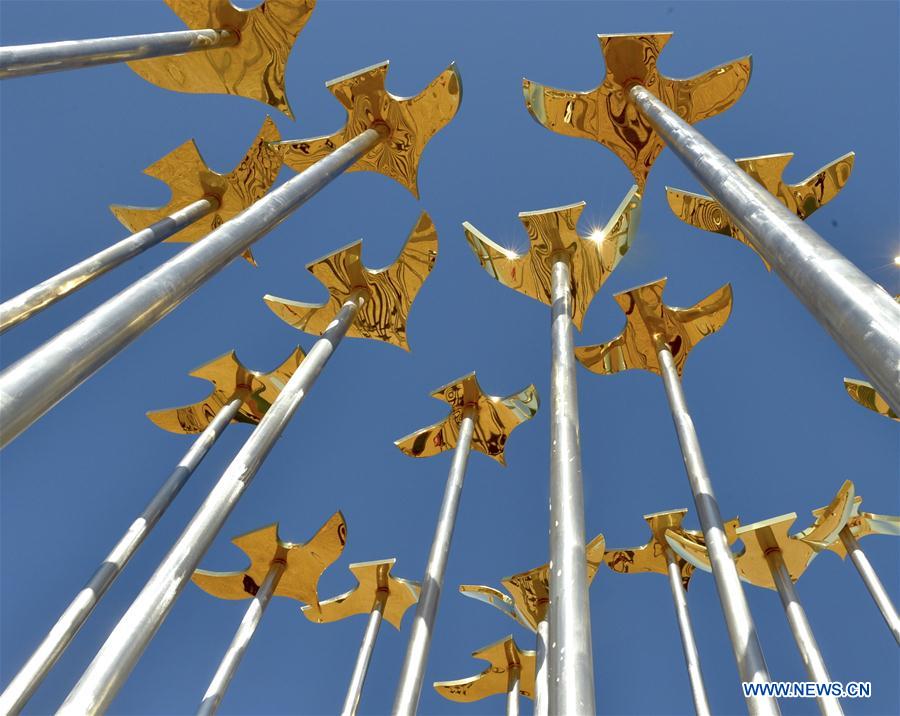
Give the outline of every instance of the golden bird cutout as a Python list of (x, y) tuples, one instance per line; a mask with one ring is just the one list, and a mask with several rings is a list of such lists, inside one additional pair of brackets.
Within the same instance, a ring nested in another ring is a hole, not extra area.
[[(166, 242), (191, 243), (198, 241), (223, 224), (235, 217), (264, 196), (276, 180), (282, 164), (278, 154), (269, 144), (279, 138), (278, 129), (268, 116), (246, 155), (230, 173), (220, 174), (208, 168), (194, 141), (190, 140), (145, 169), (143, 173), (167, 184), (171, 192), (171, 199), (164, 207), (152, 208), (112, 205), (110, 210), (124, 226), (134, 233), (203, 198), (213, 199), (217, 204), (216, 209), (167, 238)], [(249, 249), (243, 255), (252, 264), (257, 265)]]
[(867, 409), (892, 420), (900, 422), (900, 418), (871, 384), (865, 381), (848, 378), (844, 378), (843, 382), (848, 395), (857, 403)]
[(475, 411), (472, 447), (505, 465), (505, 445), (513, 429), (535, 415), (540, 404), (535, 386), (531, 385), (519, 392), (503, 398), (489, 395), (482, 390), (473, 372), (441, 387), (432, 393), (432, 397), (445, 401), (451, 406), (451, 414), (442, 421), (421, 429), (395, 442), (398, 448), (411, 457), (428, 457), (455, 448), (465, 408), (474, 407)]
[[(786, 184), (783, 180), (783, 172), (793, 157), (793, 153), (776, 154), (734, 160), (739, 167), (803, 221), (819, 208), (832, 200), (843, 188), (849, 179), (853, 167), (855, 155), (851, 152), (840, 157), (796, 184)], [(770, 271), (771, 266), (734, 223), (719, 203), (710, 197), (667, 187), (667, 199), (672, 212), (685, 223), (707, 231), (730, 236), (754, 250)]]
[(318, 580), (327, 568), (341, 556), (346, 543), (346, 523), (341, 512), (335, 512), (307, 543), (293, 543), (281, 541), (278, 535), (278, 522), (234, 538), (232, 542), (248, 556), (250, 564), (245, 570), (234, 572), (215, 572), (197, 569), (192, 578), (194, 583), (209, 594), (224, 599), (235, 600), (251, 598), (255, 595), (273, 563), (277, 561), (285, 562), (285, 569), (274, 591), (274, 596), (287, 597), (318, 608)]
[(322, 335), (340, 311), (344, 303), (360, 291), (366, 297), (347, 333), (347, 336), (376, 339), (410, 350), (407, 340), (407, 320), (413, 301), (436, 261), (438, 247), (437, 234), (428, 213), (422, 212), (396, 261), (388, 267), (375, 270), (366, 269), (361, 260), (361, 240), (307, 265), (307, 269), (323, 284), (330, 294), (329, 300), (322, 304), (303, 303), (268, 295), (263, 298), (271, 310), (280, 318), (295, 328), (316, 335)]
[(129, 67), (144, 79), (165, 89), (182, 92), (238, 95), (265, 103), (294, 118), (285, 90), (285, 69), (292, 47), (315, 7), (315, 0), (264, 0), (252, 9), (239, 9), (227, 0), (165, 0), (167, 4), (188, 28), (196, 30), (206, 29), (229, 30), (239, 37), (235, 44), (203, 51), (128, 62)]
[(728, 319), (732, 308), (732, 290), (729, 283), (689, 308), (668, 307), (662, 300), (667, 279), (663, 278), (614, 295), (614, 299), (626, 315), (626, 326), (621, 334), (608, 343), (575, 348), (576, 358), (590, 371), (601, 374), (608, 374), (631, 369), (642, 369), (657, 374), (661, 372), (658, 354), (660, 348), (667, 347), (672, 355), (678, 374), (682, 375), (688, 354), (699, 341), (720, 329)]
[(629, 89), (635, 84), (642, 85), (686, 121), (692, 124), (720, 113), (732, 106), (743, 93), (750, 79), (751, 61), (749, 57), (740, 58), (688, 79), (672, 79), (661, 74), (656, 67), (659, 55), (673, 33), (651, 34), (597, 35), (606, 65), (604, 81), (596, 88), (587, 92), (566, 91), (523, 80), (523, 89), (527, 108), (535, 120), (548, 129), (567, 136), (591, 139), (609, 148), (624, 162), (642, 191), (651, 167), (665, 145), (662, 139), (629, 100)]
[(392, 559), (352, 564), (348, 567), (357, 580), (357, 587), (347, 592), (320, 602), (318, 610), (311, 606), (304, 606), (301, 611), (311, 621), (318, 623), (330, 623), (358, 614), (369, 614), (379, 598), (384, 599), (383, 617), (399, 631), (404, 613), (419, 600), (420, 583), (396, 577), (390, 573), (396, 560)]
[(530, 699), (534, 699), (535, 673), (535, 651), (521, 651), (510, 634), (504, 639), (482, 648), (472, 653), (472, 657), (488, 662), (490, 666), (478, 675), (453, 681), (434, 682), (434, 687), (441, 696), (450, 700), (460, 702), (474, 702), (492, 695), (508, 693), (514, 679), (514, 670), (518, 671), (520, 694)]
[(576, 225), (585, 206), (584, 202), (547, 210), (519, 213), (530, 240), (530, 249), (524, 256), (504, 248), (490, 240), (469, 222), (462, 223), (467, 240), (483, 268), (500, 283), (548, 305), (552, 305), (552, 265), (556, 254), (563, 253), (568, 255), (572, 288), (573, 322), (580, 331), (587, 308), (594, 296), (627, 252), (636, 234), (640, 216), (641, 198), (636, 187), (632, 187), (603, 230), (587, 237), (579, 236)]
[[(651, 529), (651, 539), (644, 545), (634, 548), (609, 550), (605, 554), (603, 560), (611, 570), (622, 574), (639, 573), (652, 573), (668, 574), (668, 564), (664, 553), (668, 545), (665, 539), (666, 531), (683, 532), (682, 522), (688, 510), (684, 509), (666, 511), (643, 516)], [(683, 586), (687, 590), (695, 567), (689, 562), (675, 555)]]
[(147, 417), (162, 429), (177, 433), (194, 434), (202, 432), (224, 406), (236, 397), (242, 397), (243, 403), (233, 422), (257, 424), (276, 398), (305, 357), (304, 351), (298, 346), (282, 364), (270, 372), (251, 371), (242, 364), (233, 350), (190, 372), (191, 376), (207, 380), (213, 384), (213, 392), (203, 400), (181, 407), (147, 412)]
[(418, 199), (419, 195), (417, 179), (420, 159), (426, 145), (438, 131), (448, 124), (458, 111), (462, 96), (461, 78), (454, 63), (441, 73), (419, 94), (413, 97), (398, 97), (385, 90), (385, 80), (389, 63), (385, 62), (327, 82), (326, 86), (344, 107), (348, 116), (344, 127), (333, 134), (306, 139), (281, 141), (274, 146), (282, 153), (284, 163), (296, 171), (301, 172), (366, 130), (376, 127), (384, 133), (384, 139), (350, 167), (346, 171), (374, 171), (393, 179), (405, 187)]

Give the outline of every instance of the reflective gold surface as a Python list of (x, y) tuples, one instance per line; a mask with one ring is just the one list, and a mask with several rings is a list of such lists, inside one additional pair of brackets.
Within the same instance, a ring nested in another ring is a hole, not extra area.
[(858, 502), (855, 498), (855, 488), (852, 482), (848, 480), (842, 484), (832, 502), (828, 505), (813, 512), (815, 520), (810, 527), (796, 534), (794, 538), (803, 540), (819, 551), (839, 539), (839, 532), (846, 525), (858, 506)]
[(285, 69), (289, 55), (298, 35), (308, 20), (315, 5), (315, 0), (264, 0), (256, 7), (246, 10), (235, 7), (229, 0), (166, 0), (167, 4), (190, 29), (206, 29), (229, 30), (237, 34), (240, 40), (234, 45), (210, 50), (129, 62), (131, 69), (146, 80), (163, 88), (180, 92), (230, 94), (255, 99), (278, 109), (290, 118), (294, 117), (285, 93)]
[(192, 371), (191, 376), (210, 381), (213, 385), (213, 392), (202, 401), (181, 407), (148, 412), (146, 416), (158, 426), (171, 432), (193, 434), (202, 432), (209, 424), (222, 407), (237, 397), (242, 397), (243, 403), (233, 422), (257, 424), (306, 355), (299, 345), (284, 362), (274, 370), (267, 373), (249, 370), (240, 361), (233, 350)]
[(557, 208), (518, 214), (530, 238), (530, 248), (526, 254), (520, 255), (493, 242), (467, 221), (463, 223), (467, 239), (483, 268), (500, 283), (551, 306), (552, 265), (557, 254), (568, 255), (573, 295), (573, 322), (580, 331), (586, 310), (596, 293), (628, 250), (636, 234), (640, 216), (641, 198), (636, 187), (632, 187), (605, 227), (586, 237), (579, 236), (576, 225), (585, 206), (585, 202)]
[(456, 446), (464, 409), (471, 406), (475, 408), (472, 447), (505, 465), (505, 445), (513, 429), (536, 414), (539, 406), (539, 400), (534, 384), (519, 392), (503, 398), (489, 395), (483, 392), (473, 372), (441, 387), (432, 393), (433, 397), (450, 404), (451, 412), (444, 420), (419, 430), (394, 442), (403, 452), (412, 457), (430, 457)]
[(519, 694), (534, 699), (535, 671), (535, 652), (520, 650), (511, 634), (504, 639), (482, 648), (472, 653), (474, 658), (486, 661), (491, 665), (478, 675), (453, 681), (434, 682), (434, 687), (440, 695), (450, 700), (460, 702), (473, 702), (492, 695), (508, 693), (511, 677), (510, 671), (517, 668), (519, 677)]
[[(279, 139), (279, 133), (273, 121), (267, 116), (259, 133), (245, 156), (231, 173), (220, 174), (208, 168), (193, 140), (188, 141), (145, 169), (143, 173), (166, 183), (171, 191), (171, 199), (164, 207), (150, 208), (115, 205), (109, 207), (119, 221), (131, 231), (138, 231), (201, 198), (213, 198), (219, 203), (217, 209), (169, 237), (168, 242), (196, 242), (227, 221), (232, 219), (265, 195), (276, 179), (281, 167), (281, 159), (270, 143)], [(255, 265), (250, 249), (243, 255)]]
[(587, 368), (595, 373), (608, 374), (631, 369), (641, 369), (660, 374), (658, 352), (664, 345), (671, 353), (679, 375), (683, 374), (684, 367), (688, 354), (699, 341), (720, 329), (728, 319), (732, 306), (732, 291), (729, 283), (690, 308), (667, 307), (662, 296), (667, 279), (663, 278), (614, 295), (615, 300), (626, 315), (626, 326), (621, 334), (608, 343), (575, 348), (576, 358)]
[[(830, 201), (839, 193), (849, 179), (853, 167), (855, 155), (851, 151), (796, 184), (785, 184), (782, 177), (786, 167), (793, 157), (793, 153), (769, 155), (735, 160), (736, 164), (791, 211), (804, 220), (816, 210)], [(679, 219), (700, 229), (732, 237), (756, 251), (740, 229), (734, 224), (719, 203), (710, 197), (667, 187), (667, 197), (670, 208)], [(772, 270), (767, 261), (757, 252), (767, 269)]]
[(307, 268), (327, 288), (330, 298), (325, 304), (315, 304), (298, 302), (267, 295), (263, 299), (278, 317), (297, 329), (320, 336), (336, 316), (345, 302), (358, 292), (363, 292), (365, 299), (347, 333), (347, 336), (376, 339), (409, 350), (407, 339), (407, 319), (413, 300), (435, 264), (438, 249), (437, 234), (429, 215), (423, 211), (408, 237), (406, 243), (396, 261), (388, 267), (376, 270), (367, 269), (361, 262), (361, 240), (309, 264)]
[[(688, 510), (680, 509), (643, 516), (651, 529), (651, 538), (645, 545), (627, 549), (613, 549), (606, 552), (603, 560), (611, 570), (624, 574), (653, 572), (663, 574), (668, 574), (668, 565), (664, 551), (668, 546), (665, 540), (666, 531), (683, 532), (682, 521)], [(683, 586), (687, 589), (695, 566), (676, 555), (675, 559), (679, 567)]]
[(371, 613), (376, 599), (384, 598), (383, 618), (399, 630), (402, 618), (407, 609), (417, 602), (420, 590), (420, 583), (396, 577), (390, 573), (396, 560), (392, 559), (352, 564), (348, 567), (357, 580), (357, 586), (346, 593), (321, 601), (319, 611), (309, 605), (302, 608), (304, 615), (313, 622), (326, 623), (338, 621), (350, 616)]
[(274, 596), (287, 597), (317, 607), (318, 603), (317, 585), (321, 574), (342, 554), (346, 541), (346, 524), (342, 513), (336, 511), (307, 543), (293, 543), (281, 541), (278, 535), (278, 522), (235, 538), (231, 541), (249, 557), (251, 563), (245, 570), (236, 572), (213, 572), (199, 569), (195, 571), (192, 580), (203, 590), (216, 597), (233, 600), (250, 598), (256, 594), (272, 563), (279, 560), (285, 563), (285, 569), (274, 591)]
[(885, 417), (896, 421), (900, 421), (900, 417), (893, 411), (887, 403), (871, 384), (865, 381), (848, 378), (844, 378), (844, 385), (847, 392), (853, 400), (862, 406)]
[(605, 78), (596, 89), (586, 92), (574, 92), (556, 89), (524, 80), (523, 89), (528, 110), (538, 122), (549, 129), (568, 136), (592, 139), (607, 147), (623, 160), (642, 191), (651, 167), (665, 143), (629, 101), (628, 89), (635, 84), (641, 84), (690, 124), (719, 114), (734, 104), (744, 91), (750, 78), (751, 62), (749, 57), (740, 58), (688, 79), (670, 79), (657, 70), (657, 59), (672, 33), (659, 34), (597, 35), (607, 67)]
[(453, 63), (415, 97), (398, 97), (388, 92), (384, 85), (389, 63), (385, 62), (330, 81), (326, 85), (348, 112), (347, 122), (341, 130), (329, 135), (300, 140), (286, 140), (275, 145), (282, 153), (284, 163), (300, 173), (367, 129), (380, 126), (385, 133), (385, 139), (348, 169), (348, 171), (376, 171), (395, 180), (407, 188), (418, 198), (417, 174), (422, 152), (431, 138), (455, 116), (462, 98), (461, 78)]

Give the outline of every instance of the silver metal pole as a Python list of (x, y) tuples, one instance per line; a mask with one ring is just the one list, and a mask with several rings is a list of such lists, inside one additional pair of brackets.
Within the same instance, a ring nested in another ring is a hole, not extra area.
[(362, 294), (356, 294), (345, 302), (342, 308), (323, 335), (314, 345), (260, 421), (172, 548), (118, 623), (57, 713), (79, 716), (105, 711), (125, 681), (167, 615), (231, 512), (250, 483), (352, 323), (364, 299)]
[(221, 48), (236, 45), (240, 37), (229, 30), (203, 29), (158, 33), (0, 47), (0, 79), (5, 79), (121, 62)]
[(507, 693), (507, 705), (506, 712), (507, 716), (519, 716), (519, 700), (520, 678), (520, 667), (509, 667), (509, 681)]
[(286, 562), (279, 560), (272, 563), (266, 576), (252, 600), (205, 694), (197, 712), (198, 716), (214, 716), (260, 622), (272, 596), (286, 567)]
[(252, 205), (239, 215), (178, 254), (17, 362), (0, 373), (0, 448), (7, 444), (145, 331), (154, 325), (218, 272), (381, 141), (384, 129), (367, 130)]
[(692, 692), (696, 716), (712, 716), (705, 688), (699, 657), (688, 610), (685, 590), (682, 581), (680, 568), (670, 547), (664, 545), (668, 576), (680, 632), (684, 656)]
[[(658, 352), (664, 385), (682, 452), (684, 462), (710, 561), (712, 571), (741, 680), (745, 682), (768, 683), (770, 679), (755, 627), (727, 540), (719, 508), (703, 458), (697, 434), (690, 416), (679, 377), (670, 352), (664, 345)], [(773, 696), (750, 695), (745, 697), (749, 712), (753, 714), (780, 714), (777, 702)]]
[(887, 592), (877, 574), (865, 554), (861, 549), (857, 540), (846, 525), (839, 534), (840, 539), (864, 583), (880, 611), (896, 641), (900, 646), (900, 618)]
[(549, 716), (548, 671), (548, 655), (549, 623), (544, 619), (537, 624), (536, 637), (536, 663), (534, 705), (534, 716)]
[(376, 599), (372, 609), (351, 679), (346, 698), (340, 716), (355, 716), (382, 619), (388, 592), (384, 590), (377, 590)]
[(579, 434), (579, 427), (570, 270), (567, 255), (557, 254), (552, 263), (551, 391), (550, 529), (549, 680), (549, 713), (571, 716), (595, 714), (594, 675), (592, 655), (590, 609), (585, 551), (584, 503)]
[(201, 199), (135, 233), (10, 299), (0, 305), (0, 334), (15, 326), (81, 288), (107, 272), (154, 246), (213, 211), (219, 206), (218, 200), (210, 197)]
[[(786, 567), (780, 550), (769, 550), (765, 554), (792, 633), (802, 657), (807, 674), (811, 680), (820, 683), (830, 683), (831, 680), (806, 615), (800, 603), (791, 578)], [(837, 698), (832, 696), (816, 696), (820, 712), (826, 716), (842, 716), (843, 712)]]
[(445, 573), (470, 450), (476, 412), (474, 407), (466, 406), (463, 411), (458, 438), (449, 473), (419, 598), (392, 711), (395, 716), (414, 716), (418, 707), (432, 634)]
[(238, 412), (243, 402), (241, 398), (235, 398), (224, 406), (195, 441), (158, 492), (108, 555), (85, 586), (76, 596), (29, 659), (0, 696), (0, 714), (18, 714), (31, 697), (134, 554), (180, 491), (196, 468)]
[(752, 245), (780, 276), (785, 283), (848, 355), (867, 375), (880, 393), (896, 412), (900, 413), (900, 307), (888, 293), (832, 247), (807, 224), (798, 218), (699, 133), (641, 85), (630, 88), (629, 96), (639, 111), (701, 183), (717, 200), (744, 233)]

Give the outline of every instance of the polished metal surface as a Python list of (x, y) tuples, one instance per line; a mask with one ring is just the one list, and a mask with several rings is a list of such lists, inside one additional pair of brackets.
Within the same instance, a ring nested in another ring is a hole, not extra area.
[(900, 417), (882, 397), (869, 382), (848, 378), (844, 378), (843, 382), (846, 390), (852, 399), (860, 405), (887, 418), (900, 422)]
[(453, 701), (471, 703), (496, 694), (521, 694), (529, 698), (534, 698), (535, 672), (535, 652), (520, 650), (513, 637), (509, 635), (503, 639), (473, 652), (472, 657), (489, 662), (489, 667), (477, 675), (457, 680), (435, 682), (434, 687), (441, 696)]
[(900, 617), (880, 579), (863, 551), (849, 526), (845, 526), (840, 533), (840, 541), (851, 559), (867, 589), (878, 607), (888, 627), (898, 644), (900, 646)]
[(347, 111), (347, 120), (343, 128), (332, 134), (306, 139), (285, 140), (275, 145), (282, 153), (285, 164), (297, 171), (301, 171), (330, 154), (364, 129), (376, 126), (383, 128), (386, 139), (363, 156), (349, 171), (373, 171), (391, 177), (419, 198), (417, 178), (420, 159), (426, 145), (436, 133), (450, 122), (457, 112), (462, 98), (461, 78), (454, 62), (415, 97), (399, 97), (388, 92), (384, 85), (389, 63), (384, 62), (330, 81), (325, 85)]
[(174, 604), (193, 572), (305, 397), (343, 337), (364, 299), (360, 293), (347, 302), (321, 339), (317, 341), (228, 467), (172, 548), (118, 623), (61, 707), (59, 713), (77, 716), (105, 711), (125, 681)]
[(549, 667), (548, 663), (549, 645), (549, 622), (545, 620), (538, 623), (536, 631), (536, 658), (533, 716), (549, 716)]
[(341, 716), (354, 716), (357, 710), (372, 654), (384, 611), (385, 604), (389, 593), (385, 590), (377, 590), (372, 604), (369, 618), (351, 678), (347, 694), (341, 712)]
[(161, 242), (214, 211), (218, 205), (215, 198), (202, 198), (169, 214), (111, 246), (85, 259), (6, 301), (0, 307), (0, 334), (24, 321), (132, 258)]
[(180, 491), (204, 457), (238, 413), (243, 403), (242, 397), (235, 397), (224, 403), (186, 453), (160, 489), (101, 564), (84, 587), (75, 597), (59, 618), (50, 631), (0, 696), (0, 714), (19, 713), (68, 646), (86, 620)]
[(506, 716), (519, 716), (519, 696), (521, 680), (521, 666), (512, 666), (509, 670), (507, 693), (507, 703)]
[(382, 138), (379, 131), (370, 128), (305, 172), (293, 178), (200, 241), (189, 247), (0, 373), (0, 446), (7, 444), (139, 336), (175, 308), (205, 282), (286, 218), (291, 213), (341, 173)]

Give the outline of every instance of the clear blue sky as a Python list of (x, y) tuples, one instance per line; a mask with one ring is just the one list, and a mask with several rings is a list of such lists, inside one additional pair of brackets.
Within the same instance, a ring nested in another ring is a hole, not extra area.
[[(488, 392), (506, 395), (534, 381), (546, 403), (549, 396), (549, 308), (494, 283), (478, 266), (463, 238), (463, 219), (505, 243), (526, 246), (516, 213), (585, 200), (584, 224), (604, 222), (632, 183), (624, 165), (602, 146), (549, 133), (529, 118), (520, 93), (522, 76), (561, 88), (591, 89), (603, 75), (596, 33), (675, 31), (659, 65), (663, 73), (681, 78), (752, 52), (755, 70), (746, 94), (731, 110), (700, 125), (706, 135), (732, 157), (795, 151), (786, 178), (795, 181), (849, 150), (857, 151), (855, 171), (843, 194), (809, 220), (813, 227), (872, 277), (897, 293), (900, 273), (889, 264), (898, 251), (898, 3), (749, 3), (320, 2), (290, 57), (286, 87), (299, 121), (274, 117), (285, 138), (330, 133), (343, 122), (343, 110), (323, 86), (326, 80), (390, 58), (389, 90), (413, 95), (454, 59), (465, 83), (461, 114), (427, 147), (420, 173), (421, 202), (384, 176), (359, 172), (341, 178), (253, 248), (260, 268), (236, 261), (3, 451), (0, 487), (0, 680), (5, 685), (187, 448), (191, 439), (156, 429), (143, 412), (198, 400), (208, 387), (187, 372), (233, 347), (250, 368), (271, 370), (297, 345), (314, 341), (278, 320), (260, 300), (264, 293), (311, 301), (325, 295), (304, 264), (361, 237), (369, 267), (391, 262), (421, 208), (434, 217), (441, 241), (439, 259), (410, 314), (410, 355), (386, 344), (346, 340), (204, 559), (203, 568), (226, 570), (244, 567), (229, 538), (277, 520), (284, 540), (305, 541), (336, 508), (348, 518), (348, 544), (342, 559), (320, 582), (326, 597), (352, 586), (348, 563), (397, 556), (396, 574), (416, 580), (423, 569), (451, 455), (416, 461), (399, 453), (391, 441), (446, 414), (429, 390), (474, 369)], [(851, 403), (840, 379), (861, 375), (786, 289), (745, 246), (680, 224), (666, 207), (663, 186), (699, 189), (671, 152), (664, 151), (650, 175), (639, 238), (589, 310), (579, 344), (609, 340), (624, 324), (611, 293), (668, 275), (667, 302), (687, 306), (727, 282), (734, 284), (735, 308), (727, 327), (693, 351), (684, 386), (724, 515), (752, 522), (795, 510), (805, 528), (811, 509), (826, 504), (844, 479), (853, 479), (868, 511), (898, 514), (898, 426)], [(2, 159), (2, 299), (6, 299), (126, 234), (106, 208), (113, 203), (153, 206), (167, 201), (167, 189), (140, 171), (192, 136), (211, 167), (227, 172), (243, 154), (266, 114), (264, 105), (234, 97), (174, 94), (147, 83), (120, 65), (4, 82), (0, 88)], [(471, 459), (426, 681), (460, 678), (482, 670), (469, 653), (512, 632), (523, 648), (533, 648), (533, 637), (494, 610), (456, 594), (459, 583), (489, 583), (547, 560), (548, 413), (545, 409), (510, 438), (506, 470), (480, 454)], [(645, 542), (644, 513), (689, 506), (688, 526), (698, 525), (659, 378), (638, 371), (604, 378), (579, 370), (587, 529), (617, 548)], [(603, 569), (590, 592), (599, 712), (619, 714), (687, 714), (692, 708), (668, 587), (662, 575), (622, 576)], [(337, 713), (365, 625), (363, 616), (321, 627), (304, 619), (296, 602), (274, 600), (221, 708), (230, 714)], [(828, 553), (816, 559), (797, 586), (833, 679), (872, 681), (873, 699), (844, 703), (848, 715), (898, 712), (898, 650), (851, 565)], [(190, 584), (110, 710), (118, 714), (193, 714), (247, 603), (218, 601)], [(48, 713), (57, 707), (247, 435), (247, 426), (231, 427), (30, 703), (29, 713)], [(182, 29), (163, 2), (27, 2), (2, 0), (2, 44)], [(7, 365), (182, 248), (166, 243), (3, 337), (2, 360)], [(711, 578), (699, 573), (688, 595), (713, 711), (743, 712), (734, 665)], [(745, 587), (774, 679), (806, 679), (775, 592)], [(360, 712), (389, 711), (409, 629), (400, 632), (383, 626)], [(875, 536), (862, 543), (895, 600), (900, 602), (899, 541)], [(421, 713), (500, 713), (501, 697), (467, 706), (444, 701), (428, 687), (422, 696)], [(782, 701), (784, 714), (815, 714), (813, 701)]]

